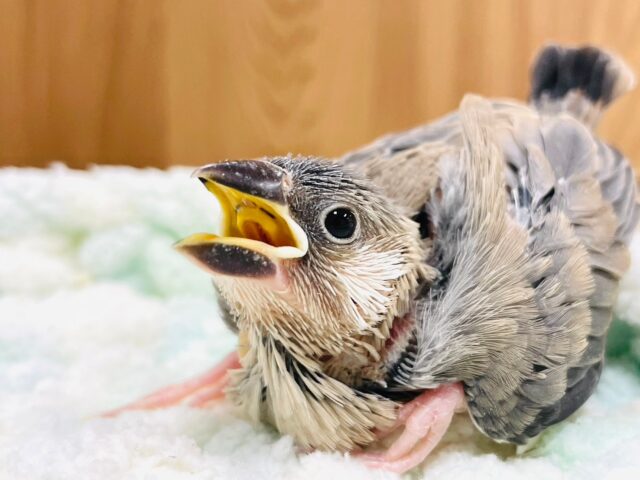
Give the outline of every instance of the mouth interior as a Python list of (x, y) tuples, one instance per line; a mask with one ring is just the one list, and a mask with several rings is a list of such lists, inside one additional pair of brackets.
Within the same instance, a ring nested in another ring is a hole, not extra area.
[[(271, 201), (263, 199), (208, 180), (203, 179), (204, 186), (217, 197), (222, 211), (222, 227), (220, 236), (212, 235), (206, 235), (207, 241), (221, 243), (237, 245), (281, 258), (295, 258), (305, 255), (308, 247), (306, 235), (299, 225), (290, 217), (287, 207)], [(199, 240), (204, 239), (200, 233)]]

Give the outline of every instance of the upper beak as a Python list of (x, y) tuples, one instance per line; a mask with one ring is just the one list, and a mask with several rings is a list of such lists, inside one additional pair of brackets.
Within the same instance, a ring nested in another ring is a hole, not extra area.
[(286, 201), (286, 196), (291, 180), (287, 171), (267, 161), (251, 161), (247, 160), (211, 164), (198, 169), (193, 173), (219, 201), (222, 209), (222, 235), (203, 233), (192, 235), (176, 244), (176, 248), (211, 273), (264, 279), (279, 275), (281, 260), (304, 257), (308, 249), (308, 239), (301, 227), (291, 218)]
[(197, 169), (193, 172), (192, 177), (197, 177), (206, 185), (211, 183), (230, 188), (239, 192), (283, 205), (285, 201), (285, 185), (289, 176), (287, 171), (270, 162), (264, 161), (247, 160), (243, 161), (230, 161), (207, 165)]

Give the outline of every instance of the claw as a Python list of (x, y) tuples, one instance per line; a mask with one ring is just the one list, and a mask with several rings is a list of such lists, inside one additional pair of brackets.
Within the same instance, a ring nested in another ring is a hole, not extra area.
[(402, 407), (399, 413), (396, 423), (392, 429), (381, 434), (381, 438), (388, 436), (404, 424), (404, 430), (385, 451), (370, 453), (359, 453), (354, 456), (363, 460), (366, 465), (373, 468), (378, 468), (402, 474), (420, 464), (431, 452), (437, 445), (447, 430), (455, 413), (464, 407), (464, 394), (461, 384), (451, 384), (441, 386), (436, 389), (426, 391), (416, 398)]

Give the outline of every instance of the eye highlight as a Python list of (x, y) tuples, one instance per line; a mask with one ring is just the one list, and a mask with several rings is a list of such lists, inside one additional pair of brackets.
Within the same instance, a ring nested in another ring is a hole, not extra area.
[(341, 206), (335, 206), (328, 209), (324, 212), (323, 226), (330, 237), (338, 243), (346, 243), (352, 240), (357, 232), (358, 228), (358, 220), (355, 213), (350, 208)]

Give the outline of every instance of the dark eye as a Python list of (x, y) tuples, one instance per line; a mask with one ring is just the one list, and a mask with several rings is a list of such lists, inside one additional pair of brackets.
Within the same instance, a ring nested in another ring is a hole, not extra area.
[(358, 224), (356, 216), (350, 208), (340, 207), (328, 209), (325, 215), (324, 224), (326, 231), (334, 238), (341, 241), (350, 240), (356, 232)]

